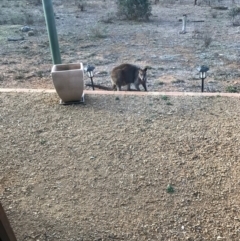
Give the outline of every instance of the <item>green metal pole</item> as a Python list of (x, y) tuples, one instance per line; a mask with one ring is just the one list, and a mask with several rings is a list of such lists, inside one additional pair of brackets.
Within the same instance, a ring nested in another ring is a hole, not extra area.
[(54, 15), (52, 3), (52, 0), (42, 0), (45, 18), (48, 34), (49, 39), (50, 47), (52, 58), (53, 64), (61, 64), (61, 57), (59, 47), (57, 32), (56, 28)]

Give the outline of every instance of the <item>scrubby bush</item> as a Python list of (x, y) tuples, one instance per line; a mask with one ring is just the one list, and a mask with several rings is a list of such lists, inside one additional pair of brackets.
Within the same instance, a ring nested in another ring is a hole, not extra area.
[(118, 12), (119, 15), (124, 17), (130, 20), (148, 20), (150, 15), (151, 15), (151, 4), (149, 0), (117, 0)]
[(209, 47), (213, 39), (212, 38), (209, 34), (205, 34), (207, 35), (204, 35), (203, 39), (204, 41), (204, 47), (207, 47), (205, 48)]
[(227, 86), (226, 88), (226, 92), (234, 93), (238, 93), (239, 91), (237, 87), (235, 86)]
[(232, 21), (233, 25), (234, 24), (236, 16), (239, 16), (240, 14), (240, 7), (236, 6), (237, 7), (233, 7), (233, 8), (229, 10), (229, 16), (231, 17)]
[(86, 5), (87, 5), (86, 1), (82, 0), (75, 0), (75, 3), (80, 10), (83, 11), (86, 9)]

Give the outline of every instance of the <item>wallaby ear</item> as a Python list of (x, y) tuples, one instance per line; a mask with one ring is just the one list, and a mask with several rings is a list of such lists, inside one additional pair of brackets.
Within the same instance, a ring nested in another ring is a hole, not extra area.
[(146, 72), (148, 68), (149, 67), (145, 67), (143, 70)]

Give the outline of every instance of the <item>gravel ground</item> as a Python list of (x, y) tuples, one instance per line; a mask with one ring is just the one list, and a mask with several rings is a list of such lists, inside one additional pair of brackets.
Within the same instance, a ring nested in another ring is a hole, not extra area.
[(0, 93), (0, 162), (0, 198), (19, 241), (72, 240), (164, 240), (240, 240), (239, 191), (239, 179), (240, 169), (238, 164), (240, 153), (240, 98), (213, 97), (119, 96), (86, 95), (86, 105), (64, 106), (58, 105), (58, 98), (56, 94), (27, 93)]

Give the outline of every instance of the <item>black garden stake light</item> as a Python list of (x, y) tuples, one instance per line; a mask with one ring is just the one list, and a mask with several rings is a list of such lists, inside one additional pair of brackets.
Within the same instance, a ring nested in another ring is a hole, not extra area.
[(94, 91), (93, 77), (93, 70), (96, 68), (93, 66), (89, 65), (88, 64), (86, 68), (85, 66), (85, 71), (87, 72), (90, 79), (91, 79), (92, 88)]
[(206, 77), (206, 73), (209, 69), (209, 67), (202, 65), (204, 66), (200, 66), (198, 69), (199, 73), (199, 76), (202, 81), (201, 92), (204, 92), (204, 80), (207, 76)]

